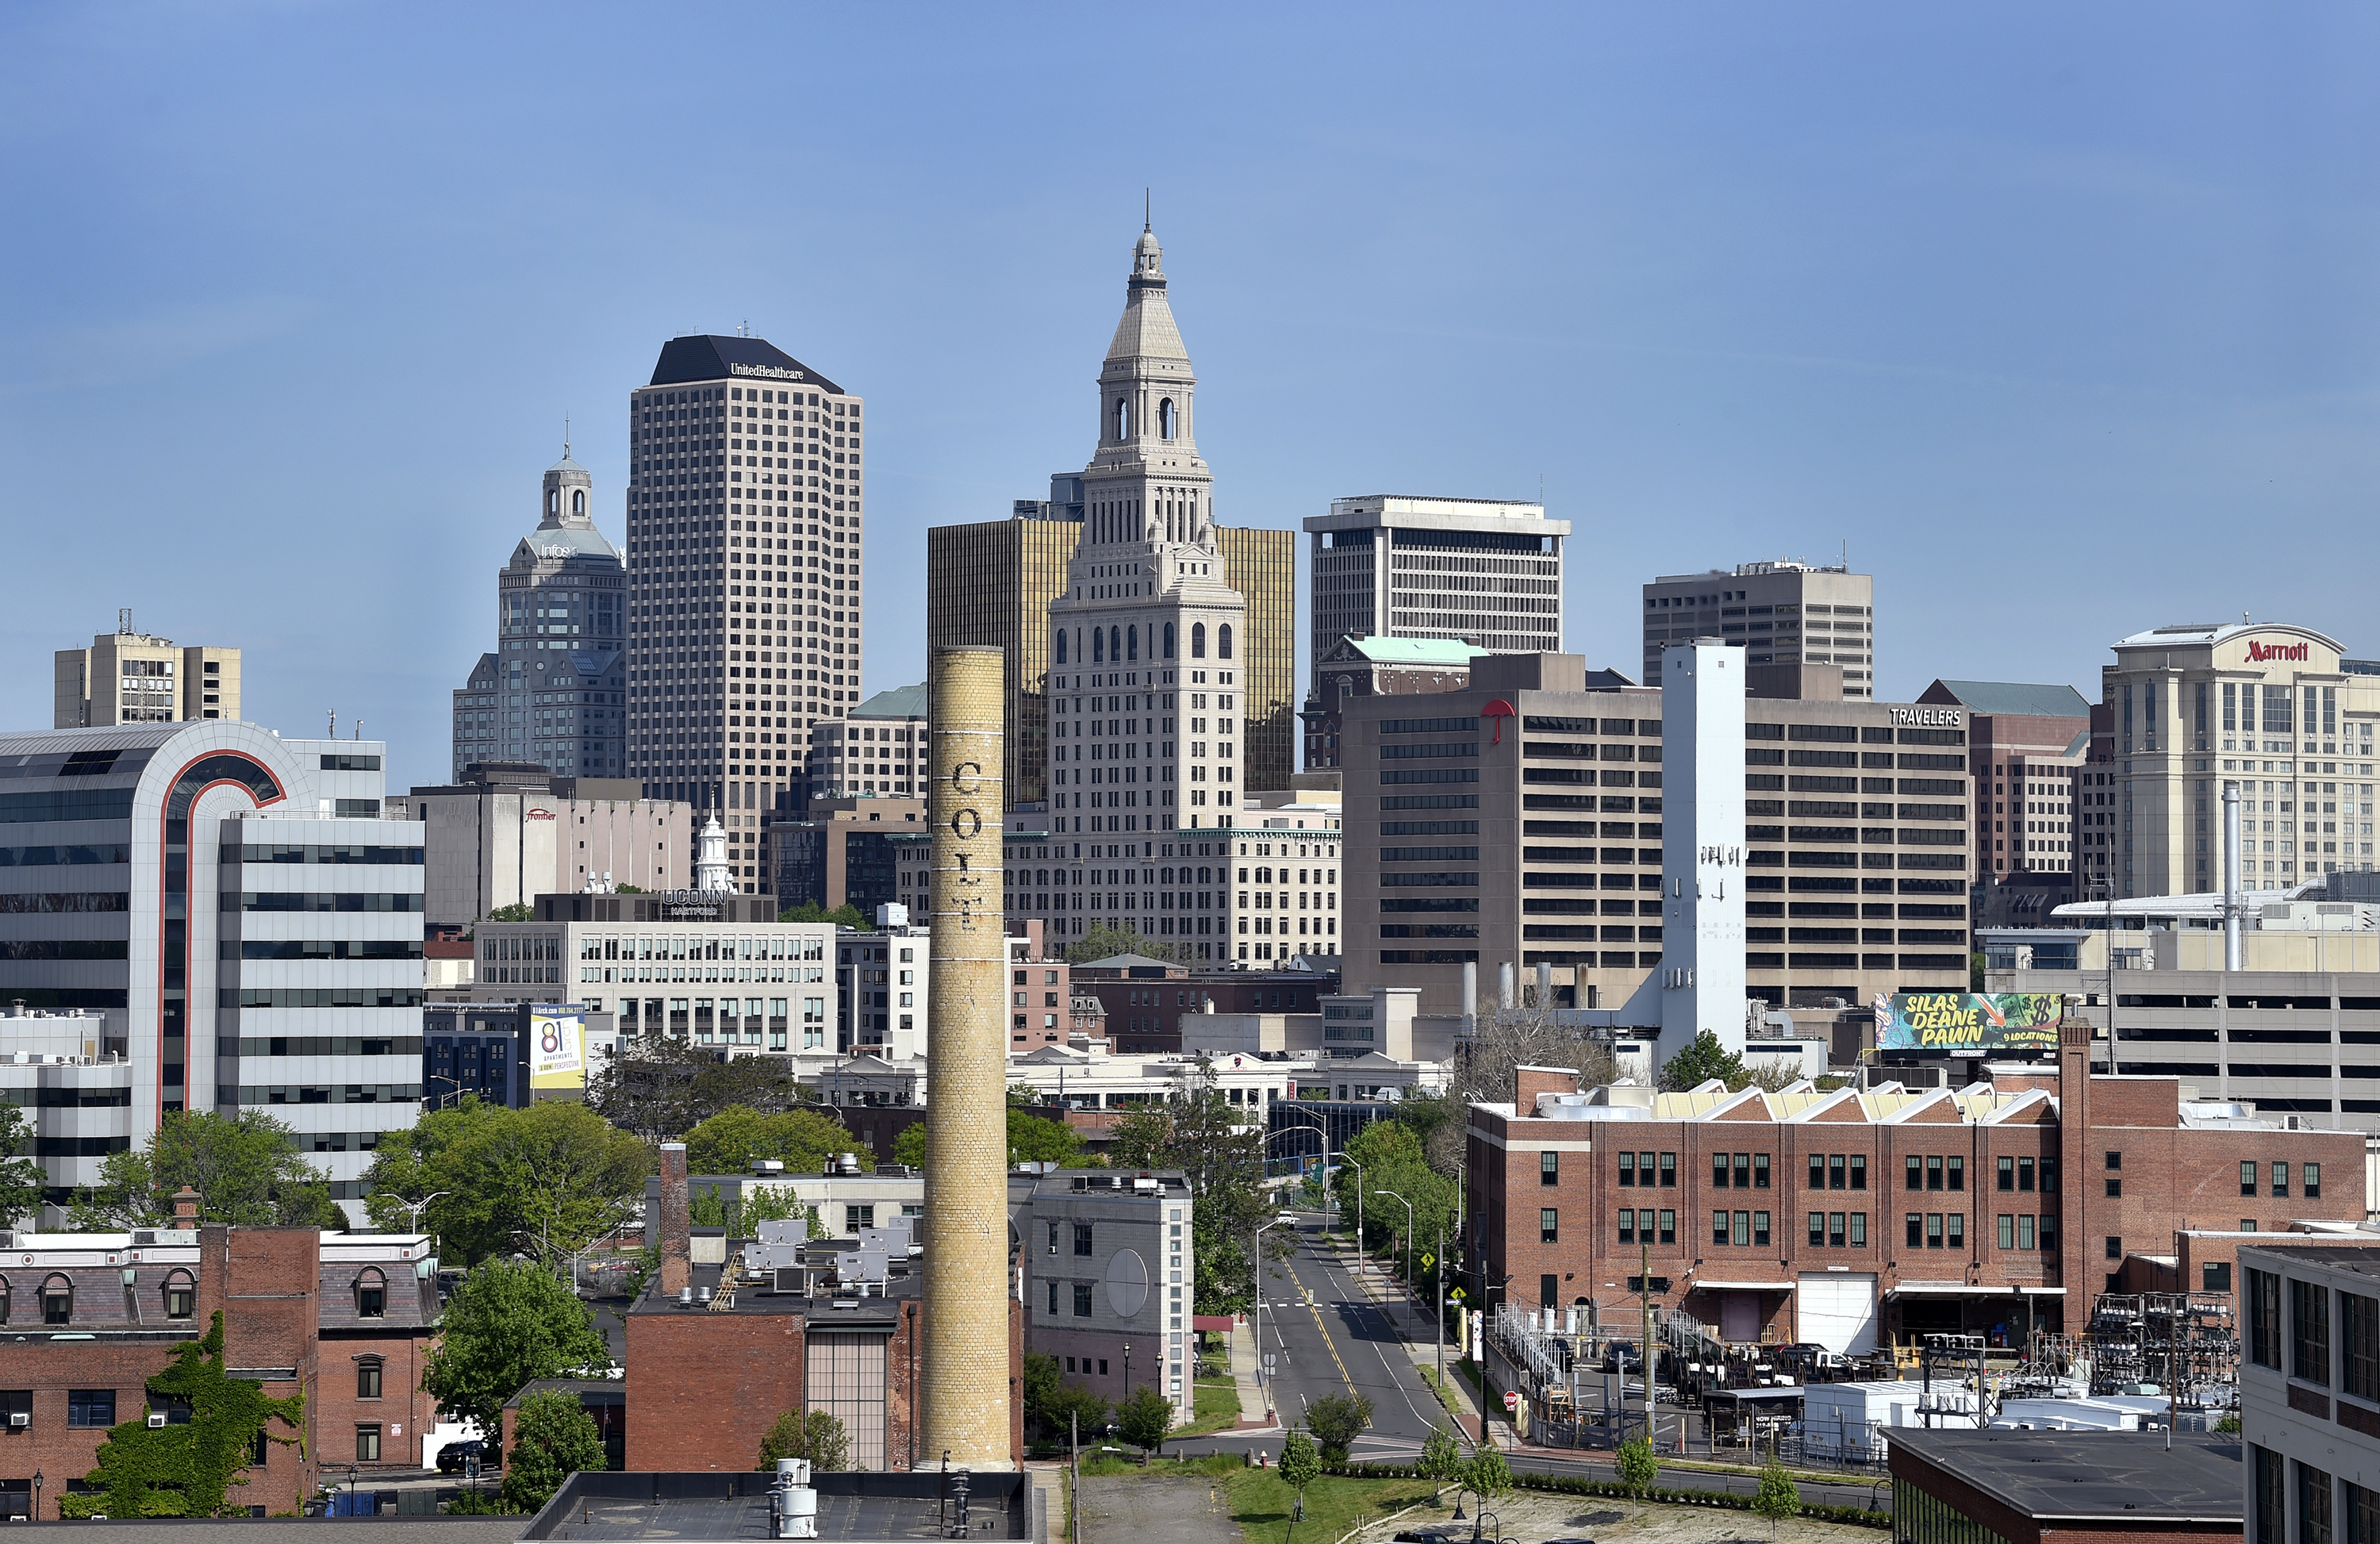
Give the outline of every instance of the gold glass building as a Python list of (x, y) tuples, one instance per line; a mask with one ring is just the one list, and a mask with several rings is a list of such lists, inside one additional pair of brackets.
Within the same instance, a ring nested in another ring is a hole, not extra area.
[(1049, 604), (1063, 591), (1082, 528), (1077, 520), (1019, 517), (1012, 519), (929, 529), (928, 650), (968, 646), (995, 646), (1003, 650), (1005, 734), (1002, 773), (1012, 802), (1044, 800), (1048, 724), (1046, 686), (1050, 650)]
[(1295, 761), (1295, 534), (1290, 530), (1218, 526), (1214, 530), (1225, 568), (1224, 582), (1245, 599), (1246, 637), (1244, 648), (1244, 791), (1286, 790)]

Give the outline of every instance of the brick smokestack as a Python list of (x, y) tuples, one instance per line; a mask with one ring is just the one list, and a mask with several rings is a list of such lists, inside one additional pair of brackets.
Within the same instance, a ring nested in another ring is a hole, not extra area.
[(660, 1214), (658, 1230), (660, 1285), (664, 1295), (674, 1298), (690, 1284), (690, 1207), (686, 1146), (683, 1143), (663, 1143), (661, 1148)]
[(1011, 1455), (1005, 1083), (1008, 991), (1002, 899), (1003, 654), (1000, 649), (942, 647), (929, 653), (929, 691), (931, 755), (929, 807), (932, 832), (930, 1023), (922, 1369), (917, 1404), (925, 1429), (920, 1456), (936, 1460), (945, 1450), (959, 1465), (1004, 1465)]

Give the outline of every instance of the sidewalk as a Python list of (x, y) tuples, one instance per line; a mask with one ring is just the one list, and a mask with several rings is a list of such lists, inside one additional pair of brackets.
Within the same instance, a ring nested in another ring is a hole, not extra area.
[(1234, 1323), (1230, 1335), (1230, 1362), (1241, 1409), (1235, 1432), (1271, 1431), (1280, 1429), (1268, 1409), (1266, 1393), (1257, 1376), (1260, 1362), (1260, 1348), (1248, 1318), (1242, 1315)]

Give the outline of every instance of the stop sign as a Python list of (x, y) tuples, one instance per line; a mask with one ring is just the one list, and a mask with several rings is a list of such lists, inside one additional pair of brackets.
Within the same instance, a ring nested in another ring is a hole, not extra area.
[(1508, 1390), (1503, 1392), (1503, 1400), (1504, 1405), (1508, 1412), (1512, 1412), (1517, 1410), (1520, 1396), (1516, 1391)]

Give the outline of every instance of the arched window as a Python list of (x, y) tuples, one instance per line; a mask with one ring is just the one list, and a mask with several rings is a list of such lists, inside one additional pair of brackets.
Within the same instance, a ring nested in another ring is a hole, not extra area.
[(1163, 633), (1163, 640), (1164, 657), (1168, 659), (1175, 658), (1175, 628), (1172, 623), (1169, 622), (1164, 625)]
[(1111, 440), (1121, 441), (1128, 437), (1129, 411), (1127, 400), (1123, 398), (1117, 398), (1113, 406)]
[(1218, 643), (1217, 657), (1221, 660), (1229, 660), (1232, 658), (1232, 637), (1233, 629), (1230, 624), (1219, 625), (1217, 638)]
[(385, 1315), (387, 1294), (385, 1277), (378, 1267), (368, 1266), (356, 1277), (355, 1289), (356, 1307), (358, 1317), (366, 1319), (379, 1319)]
[(1109, 654), (1111, 662), (1121, 662), (1123, 658), (1122, 636), (1120, 628), (1111, 626), (1108, 630), (1109, 638)]
[(586, 493), (584, 490), (575, 490), (573, 495), (573, 516), (583, 517), (586, 513)]
[(1106, 658), (1103, 629), (1092, 628), (1091, 635), (1094, 649), (1093, 663), (1104, 663)]
[(162, 1296), (165, 1317), (170, 1320), (185, 1320), (193, 1319), (195, 1314), (195, 1280), (188, 1270), (177, 1268), (169, 1273), (163, 1286)]
[(44, 1280), (41, 1291), (42, 1321), (47, 1324), (64, 1325), (72, 1322), (73, 1302), (73, 1289), (70, 1278), (62, 1273), (53, 1273)]
[(1170, 398), (1160, 400), (1158, 411), (1160, 438), (1170, 441), (1176, 437), (1176, 421), (1174, 406)]
[(548, 492), (548, 515), (554, 515), (559, 513), (559, 491), (551, 489)]
[(1055, 663), (1062, 665), (1068, 663), (1068, 636), (1063, 628), (1058, 630), (1055, 636)]
[(1202, 659), (1206, 657), (1207, 648), (1207, 631), (1205, 623), (1193, 623), (1190, 637), (1190, 658)]
[(0, 1276), (0, 1326), (8, 1323), (12, 1307), (13, 1289), (6, 1276)]
[(1136, 624), (1126, 628), (1126, 659), (1137, 662), (1139, 639)]

